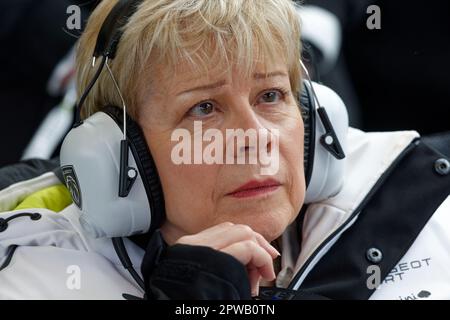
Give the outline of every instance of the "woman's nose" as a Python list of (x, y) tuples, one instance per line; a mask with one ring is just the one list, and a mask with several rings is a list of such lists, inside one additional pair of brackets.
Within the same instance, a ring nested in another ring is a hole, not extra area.
[[(271, 130), (267, 127), (262, 118), (258, 115), (250, 104), (246, 103), (247, 104), (241, 104), (231, 118), (231, 123), (226, 127), (232, 130), (226, 137), (227, 146), (231, 145), (233, 150), (227, 147), (227, 155), (230, 151), (234, 151), (234, 158), (241, 158), (250, 155), (255, 155), (262, 151), (266, 152), (270, 152), (271, 144)], [(250, 163), (256, 163), (255, 160), (250, 157)]]

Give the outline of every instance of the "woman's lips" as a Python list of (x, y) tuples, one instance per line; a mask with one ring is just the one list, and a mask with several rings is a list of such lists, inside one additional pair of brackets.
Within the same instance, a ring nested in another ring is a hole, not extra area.
[(266, 179), (268, 180), (260, 181), (252, 180), (232, 192), (227, 194), (228, 195), (237, 198), (243, 198), (252, 197), (264, 194), (275, 191), (277, 189), (281, 186), (281, 183), (273, 179)]

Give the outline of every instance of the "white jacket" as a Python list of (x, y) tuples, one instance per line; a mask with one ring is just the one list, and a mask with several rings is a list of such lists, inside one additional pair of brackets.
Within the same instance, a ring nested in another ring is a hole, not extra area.
[[(0, 233), (0, 299), (123, 299), (122, 293), (142, 297), (144, 293), (120, 263), (110, 239), (96, 239), (88, 237), (78, 222), (79, 212), (73, 204), (58, 213), (43, 209), (1, 212), (0, 217), (4, 219), (22, 212), (39, 213), (43, 216), (38, 220), (33, 220), (28, 216), (17, 217), (9, 221), (6, 230)], [(378, 133), (366, 133), (350, 128), (348, 137), (347, 168), (344, 186), (339, 194), (328, 200), (310, 205), (306, 212), (302, 229), (301, 251), (298, 256), (286, 254), (293, 238), (286, 232), (283, 236), (282, 275), (286, 277), (286, 269), (292, 267), (289, 277), (293, 289), (301, 288), (303, 281), (327, 253), (332, 251), (339, 238), (354, 226), (360, 215), (352, 215), (383, 174), (419, 134), (413, 131)], [(447, 198), (439, 206), (420, 233), (389, 275), (385, 277), (370, 299), (450, 299), (450, 198), (447, 193)], [(59, 183), (51, 172), (32, 181), (22, 182), (0, 191), (0, 208), (8, 207), (36, 189)], [(138, 272), (145, 251), (126, 238), (125, 245), (135, 268)], [(18, 245), (12, 254), (13, 245)], [(368, 272), (367, 279), (373, 274)], [(301, 269), (301, 274), (294, 276)]]

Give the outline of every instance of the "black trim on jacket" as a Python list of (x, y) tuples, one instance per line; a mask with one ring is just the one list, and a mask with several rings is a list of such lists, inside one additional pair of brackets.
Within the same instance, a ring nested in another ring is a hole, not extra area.
[(300, 287), (300, 290), (309, 292), (332, 299), (368, 299), (376, 289), (368, 289), (367, 282), (368, 277), (367, 268), (375, 263), (367, 258), (368, 249), (374, 248), (380, 250), (383, 259), (378, 263), (381, 273), (381, 280), (385, 278), (410, 248), (420, 232), (437, 209), (450, 193), (450, 174), (444, 175), (436, 173), (435, 162), (445, 156), (423, 142), (418, 142), (416, 147), (399, 162), (396, 168), (363, 208), (357, 220), (351, 228), (345, 232), (328, 252), (321, 259), (306, 277)]
[(45, 173), (53, 171), (59, 179), (63, 182), (62, 176), (60, 174), (59, 161), (59, 157), (50, 160), (38, 159), (31, 159), (22, 161), (12, 165), (7, 166), (0, 168), (0, 191), (14, 184), (35, 178)]

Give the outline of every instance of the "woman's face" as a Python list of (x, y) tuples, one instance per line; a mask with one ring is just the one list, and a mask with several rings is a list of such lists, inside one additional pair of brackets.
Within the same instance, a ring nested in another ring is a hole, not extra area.
[[(182, 61), (176, 66), (176, 72), (168, 73), (161, 65), (150, 77), (151, 89), (139, 92), (143, 98), (138, 110), (138, 121), (142, 128), (159, 173), (164, 193), (167, 218), (162, 228), (162, 232), (167, 242), (172, 243), (183, 235), (196, 233), (223, 222), (247, 225), (270, 241), (275, 240), (296, 217), (303, 203), (305, 191), (303, 160), (304, 130), (302, 118), (291, 89), (286, 62), (281, 60), (269, 65), (256, 65), (251, 76), (247, 77), (235, 66), (229, 72), (221, 62), (211, 61), (208, 74), (201, 74)], [(223, 153), (223, 162), (207, 164), (204, 158), (194, 161), (194, 138), (199, 142), (204, 153), (214, 140), (202, 142), (202, 137), (208, 129), (218, 129), (224, 139), (216, 141)], [(258, 133), (278, 133), (278, 147), (275, 139), (252, 145), (247, 138), (244, 145), (229, 148), (231, 139), (226, 137), (226, 129), (253, 130)], [(192, 137), (191, 144), (186, 150), (191, 151), (191, 162), (181, 164), (173, 158), (182, 139), (173, 141), (172, 135), (181, 130)], [(263, 169), (260, 158), (265, 151), (276, 164), (269, 176)], [(194, 129), (194, 122), (202, 127), (202, 132)], [(257, 164), (250, 162), (248, 158), (257, 156)], [(237, 164), (237, 158), (245, 159), (245, 164)]]

